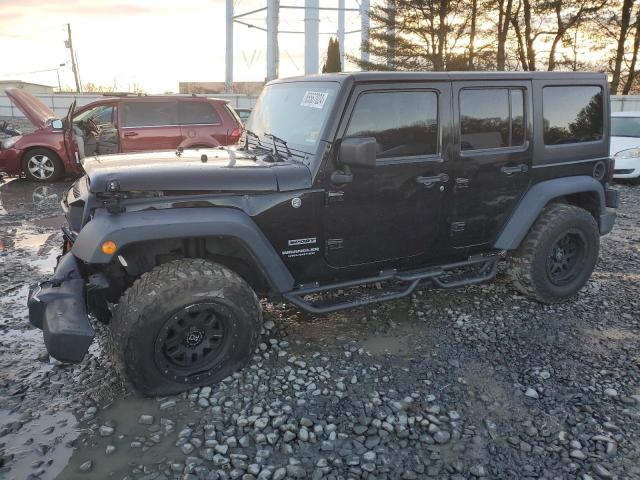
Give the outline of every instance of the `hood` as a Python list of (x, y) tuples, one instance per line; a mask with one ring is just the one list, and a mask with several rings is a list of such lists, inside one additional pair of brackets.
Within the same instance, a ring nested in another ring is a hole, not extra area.
[(617, 153), (623, 150), (633, 148), (640, 147), (640, 138), (636, 137), (632, 137), (612, 136), (610, 139), (610, 155), (613, 156)]
[(44, 128), (51, 119), (57, 119), (60, 117), (55, 114), (55, 112), (45, 105), (33, 95), (22, 89), (13, 87), (5, 89), (5, 93), (13, 103), (26, 117), (36, 128)]
[[(108, 182), (117, 181), (120, 191), (181, 191), (252, 192), (285, 191), (307, 188), (311, 187), (311, 174), (306, 165), (298, 162), (265, 162), (258, 160), (242, 151), (228, 148), (215, 148), (211, 149), (186, 150), (179, 156), (173, 151), (110, 155), (85, 158), (83, 166), (89, 179), (90, 192), (106, 192)], [(200, 158), (204, 155), (208, 156), (206, 163)]]

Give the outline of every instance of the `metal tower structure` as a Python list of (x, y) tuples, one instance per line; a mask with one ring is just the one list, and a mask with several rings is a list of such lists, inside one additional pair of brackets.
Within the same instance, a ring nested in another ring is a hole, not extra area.
[[(320, 11), (336, 11), (338, 15), (338, 25), (337, 36), (340, 48), (340, 59), (343, 66), (345, 59), (345, 35), (353, 33), (361, 33), (361, 45), (368, 43), (370, 23), (369, 16), (370, 0), (360, 0), (359, 8), (347, 8), (344, 0), (338, 0), (338, 7), (320, 7), (320, 0), (305, 0), (304, 6), (288, 5), (281, 5), (279, 0), (266, 0), (266, 6), (246, 12), (235, 14), (234, 9), (234, 0), (226, 0), (226, 40), (225, 71), (225, 88), (227, 93), (233, 93), (234, 26), (235, 23), (266, 32), (267, 40), (266, 58), (267, 66), (267, 72), (266, 81), (277, 79), (279, 60), (278, 33), (295, 34), (304, 34), (304, 70), (306, 75), (319, 73), (319, 51)], [(284, 31), (279, 29), (279, 14), (281, 9), (304, 9), (304, 31)], [(360, 30), (345, 32), (345, 12), (358, 12), (361, 18)], [(266, 11), (266, 28), (248, 22), (244, 19), (250, 15)], [(369, 55), (361, 47), (361, 58), (364, 62), (369, 60)]]

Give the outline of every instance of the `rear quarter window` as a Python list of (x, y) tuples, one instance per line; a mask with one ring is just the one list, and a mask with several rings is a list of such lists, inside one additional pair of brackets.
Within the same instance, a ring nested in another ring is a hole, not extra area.
[(543, 136), (545, 145), (559, 145), (580, 143), (600, 140), (603, 136), (604, 117), (603, 98), (602, 88), (598, 86), (568, 85), (566, 86), (547, 86), (543, 88)]
[(210, 124), (217, 124), (221, 123), (220, 117), (215, 108), (211, 103), (205, 102), (192, 102), (180, 102), (178, 107), (180, 122), (183, 125)]

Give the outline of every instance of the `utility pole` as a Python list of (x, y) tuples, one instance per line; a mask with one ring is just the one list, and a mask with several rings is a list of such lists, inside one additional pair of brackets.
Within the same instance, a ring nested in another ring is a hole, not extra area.
[(225, 93), (229, 94), (233, 94), (233, 25), (233, 17), (234, 13), (233, 4), (233, 0), (226, 0), (226, 31), (225, 54)]
[(65, 45), (70, 51), (71, 60), (72, 64), (72, 69), (74, 76), (76, 87), (76, 92), (81, 93), (82, 91), (80, 82), (79, 77), (75, 54), (73, 48), (71, 30), (70, 24), (67, 22), (67, 28), (68, 38), (66, 42), (65, 40)]

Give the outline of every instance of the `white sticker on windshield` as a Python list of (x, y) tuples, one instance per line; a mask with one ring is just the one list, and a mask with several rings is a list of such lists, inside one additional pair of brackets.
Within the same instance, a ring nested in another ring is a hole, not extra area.
[(300, 106), (322, 109), (326, 100), (328, 96), (328, 92), (322, 92), (306, 91)]

